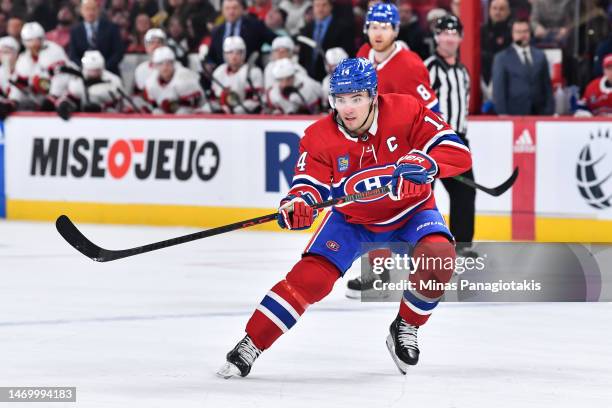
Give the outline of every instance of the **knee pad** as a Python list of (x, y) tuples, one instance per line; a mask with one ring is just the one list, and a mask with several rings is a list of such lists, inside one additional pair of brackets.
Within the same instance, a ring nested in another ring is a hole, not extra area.
[[(445, 283), (449, 282), (454, 271), (454, 262), (456, 255), (454, 245), (447, 236), (440, 234), (432, 234), (426, 236), (419, 241), (414, 249), (412, 257), (416, 260), (421, 260), (415, 273), (411, 275), (410, 280), (416, 284), (417, 289), (420, 287), (420, 282), (434, 281), (440, 283)], [(443, 291), (437, 290), (416, 290), (420, 293), (428, 298), (434, 299), (442, 295)]]
[(330, 293), (336, 280), (340, 277), (340, 272), (337, 267), (325, 258), (317, 255), (309, 255), (303, 257), (292, 269), (286, 276), (286, 280), (290, 287), (294, 289), (308, 304), (318, 302)]

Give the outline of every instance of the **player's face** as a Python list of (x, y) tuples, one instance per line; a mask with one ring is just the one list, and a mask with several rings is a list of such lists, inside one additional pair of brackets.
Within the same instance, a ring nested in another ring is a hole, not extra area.
[(159, 75), (163, 81), (168, 81), (171, 79), (174, 74), (174, 61), (170, 60), (166, 60), (168, 61), (163, 61), (156, 66), (159, 71)]
[(42, 46), (42, 40), (37, 38), (38, 39), (35, 39), (29, 40), (24, 43), (24, 45), (31, 53), (38, 54)]
[(243, 64), (245, 59), (243, 51), (232, 51), (230, 52), (225, 52), (224, 55), (225, 60), (228, 65), (232, 70), (236, 70), (240, 68)]
[(367, 31), (370, 44), (374, 50), (379, 52), (387, 50), (393, 43), (397, 36), (397, 32), (393, 28), (391, 24), (385, 23), (374, 22), (370, 23)]
[(607, 81), (612, 82), (612, 65), (609, 66), (604, 68), (604, 76), (605, 76)]
[(462, 39), (459, 33), (455, 31), (445, 30), (437, 35), (438, 51), (444, 56), (456, 56)]
[(277, 60), (285, 58), (289, 58), (293, 57), (289, 49), (285, 48), (281, 48), (274, 50), (272, 53), (272, 60)]
[(7, 47), (4, 47), (0, 49), (0, 55), (1, 63), (4, 64), (8, 64), (13, 67), (15, 63), (18, 55), (16, 51), (11, 48)]
[(83, 70), (83, 74), (86, 79), (98, 79), (102, 77), (103, 70), (101, 69), (86, 69), (88, 70)]
[(279, 88), (284, 89), (284, 88), (293, 87), (294, 85), (294, 76), (289, 76), (291, 77), (282, 78), (278, 80)]
[(163, 43), (164, 42), (159, 39), (155, 38), (155, 39), (145, 43), (145, 49), (148, 55), (152, 55), (155, 50), (160, 47), (164, 45)]
[(366, 119), (369, 113), (371, 99), (370, 98), (368, 92), (364, 91), (358, 93), (342, 94), (336, 95), (334, 98), (335, 107), (341, 119), (346, 127), (351, 131), (357, 131)]

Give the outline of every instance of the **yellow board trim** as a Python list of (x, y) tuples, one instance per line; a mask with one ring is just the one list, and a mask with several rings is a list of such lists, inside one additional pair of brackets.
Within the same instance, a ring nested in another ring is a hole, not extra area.
[[(19, 220), (54, 221), (60, 214), (68, 214), (75, 222), (167, 226), (182, 226), (210, 228), (264, 215), (276, 211), (276, 209), (246, 208), (146, 204), (112, 204), (54, 201), (7, 200), (7, 219)], [(577, 219), (547, 218), (540, 217), (536, 218), (536, 242), (612, 242), (612, 220)], [(510, 241), (512, 236), (512, 224), (510, 215), (477, 215), (475, 223), (475, 241)], [(261, 231), (281, 231), (276, 223), (272, 222), (248, 228)], [(315, 229), (304, 231), (309, 232)]]

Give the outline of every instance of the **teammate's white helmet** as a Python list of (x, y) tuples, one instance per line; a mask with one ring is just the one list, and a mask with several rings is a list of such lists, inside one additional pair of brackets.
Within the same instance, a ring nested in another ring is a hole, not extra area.
[(21, 31), (21, 39), (24, 43), (31, 40), (38, 39), (44, 39), (45, 35), (45, 32), (43, 28), (39, 23), (35, 22), (31, 22), (24, 24), (24, 25)]
[(18, 42), (11, 36), (6, 36), (1, 38), (0, 39), (0, 49), (7, 48), (9, 48), (13, 50), (18, 53), (20, 50), (20, 46)]
[(272, 71), (273, 77), (277, 80), (290, 77), (296, 74), (296, 67), (293, 61), (287, 58), (283, 58), (273, 62), (274, 66), (273, 65)]
[(344, 49), (340, 47), (329, 48), (325, 53), (325, 60), (328, 65), (332, 66), (336, 66), (344, 59), (348, 58), (348, 55)]
[(85, 52), (81, 60), (82, 67), (84, 71), (87, 70), (103, 70), (105, 66), (105, 60), (102, 54), (97, 50), (90, 50)]
[(152, 28), (147, 31), (144, 37), (144, 41), (145, 43), (149, 43), (156, 39), (160, 40), (163, 43), (167, 42), (166, 41), (167, 37), (164, 31), (158, 28)]
[(230, 36), (225, 39), (223, 43), (223, 52), (244, 51), (242, 52), (246, 51), (246, 45), (243, 39), (239, 36)]
[(279, 49), (287, 49), (293, 52), (295, 45), (293, 41), (290, 37), (286, 36), (281, 36), (275, 38), (272, 43), (271, 46), (272, 51)]
[(153, 64), (159, 64), (165, 61), (175, 61), (176, 58), (174, 53), (170, 48), (166, 46), (163, 46), (156, 49), (153, 54), (152, 59)]

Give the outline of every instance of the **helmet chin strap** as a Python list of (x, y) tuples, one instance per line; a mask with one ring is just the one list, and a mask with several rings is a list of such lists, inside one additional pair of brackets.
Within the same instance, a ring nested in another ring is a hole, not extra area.
[[(360, 135), (349, 130), (345, 125), (341, 118), (340, 118), (336, 109), (334, 109), (334, 118), (337, 124), (349, 134), (349, 136), (360, 140), (364, 142), (369, 139), (369, 135), (367, 131)], [(373, 109), (374, 103), (374, 98), (371, 98), (370, 106), (369, 107), (368, 114), (365, 119), (362, 123), (357, 129), (359, 129), (365, 125), (369, 119)]]

